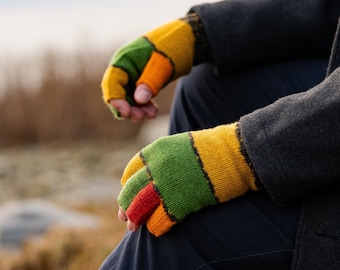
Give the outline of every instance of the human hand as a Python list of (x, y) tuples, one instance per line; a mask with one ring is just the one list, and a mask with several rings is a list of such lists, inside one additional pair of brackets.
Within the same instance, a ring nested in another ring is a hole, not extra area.
[(150, 88), (146, 84), (142, 84), (137, 86), (134, 94), (134, 99), (136, 100), (137, 106), (130, 105), (125, 99), (111, 99), (109, 103), (112, 107), (110, 108), (115, 108), (114, 115), (116, 110), (119, 112), (119, 117), (132, 120), (130, 121), (139, 121), (147, 119), (151, 119), (156, 117), (158, 112), (158, 107), (156, 103), (152, 99), (152, 93)]
[(109, 106), (116, 118), (126, 118), (134, 120), (139, 120), (156, 117), (157, 112), (156, 105), (152, 103), (151, 98), (157, 95), (160, 90), (169, 82), (177, 78), (190, 72), (193, 63), (194, 47), (194, 36), (191, 27), (187, 22), (180, 20), (175, 20), (151, 31), (124, 46), (117, 51), (113, 57), (109, 66), (106, 70), (101, 84), (104, 100)]
[(118, 217), (124, 221), (128, 221), (127, 226), (129, 230), (135, 231), (142, 225), (146, 223), (149, 231), (156, 236), (164, 234), (174, 225), (180, 222), (189, 214), (210, 205), (224, 202), (241, 195), (250, 190), (257, 190), (253, 173), (240, 150), (240, 143), (236, 133), (237, 123), (199, 131), (188, 132), (161, 138), (148, 146), (133, 157), (124, 171), (121, 182), (123, 187), (118, 197), (119, 208)]

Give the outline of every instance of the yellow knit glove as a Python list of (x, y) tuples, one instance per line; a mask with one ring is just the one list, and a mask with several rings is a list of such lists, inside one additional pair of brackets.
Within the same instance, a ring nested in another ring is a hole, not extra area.
[[(109, 66), (105, 72), (102, 82), (102, 88), (104, 101), (109, 104), (110, 99), (126, 99), (132, 106), (134, 103), (133, 96), (136, 86), (143, 83), (149, 86), (154, 97), (170, 81), (175, 79), (190, 72), (193, 63), (194, 49), (194, 35), (190, 25), (186, 22), (182, 20), (175, 20), (151, 31), (131, 42), (117, 51), (114, 55)], [(118, 118), (118, 112), (113, 111)]]
[(128, 218), (137, 225), (147, 224), (148, 230), (157, 237), (167, 232), (174, 225), (181, 221), (189, 214), (207, 206), (225, 202), (241, 195), (250, 190), (258, 190), (253, 173), (241, 152), (239, 139), (236, 132), (237, 123), (199, 131), (188, 132), (161, 138), (145, 148), (132, 159), (125, 169), (122, 179), (123, 188), (118, 198), (118, 203), (126, 213)]

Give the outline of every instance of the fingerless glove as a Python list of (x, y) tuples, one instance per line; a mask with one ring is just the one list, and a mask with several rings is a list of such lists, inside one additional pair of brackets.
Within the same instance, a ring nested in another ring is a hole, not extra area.
[(139, 152), (128, 164), (123, 174), (122, 181), (123, 188), (118, 198), (118, 203), (126, 212), (128, 218), (137, 225), (147, 224), (148, 230), (157, 237), (167, 232), (174, 225), (180, 222), (189, 214), (197, 211), (207, 206), (225, 202), (241, 195), (250, 190), (258, 190), (253, 172), (241, 151), (239, 138), (236, 131), (237, 123), (228, 125), (224, 125), (211, 129), (183, 133), (165, 137), (159, 139)]
[(182, 20), (175, 20), (151, 31), (131, 42), (117, 51), (113, 57), (112, 60), (103, 77), (102, 83), (103, 97), (107, 103), (112, 99), (126, 99), (131, 104), (133, 104), (133, 95), (136, 85), (143, 83), (147, 84), (152, 91), (153, 96), (156, 96), (159, 91), (170, 81), (190, 72), (193, 63), (194, 47), (194, 36), (191, 28), (189, 24)]
[(210, 47), (206, 38), (203, 25), (196, 13), (190, 13), (184, 18), (170, 22), (151, 31), (122, 47), (115, 53), (103, 77), (101, 87), (102, 85), (103, 98), (118, 119), (120, 113), (110, 106), (109, 101), (112, 99), (126, 99), (131, 105), (135, 105), (133, 96), (136, 86), (143, 83), (147, 85), (151, 89), (153, 96), (156, 96), (161, 89), (169, 82), (176, 79), (181, 76), (189, 73), (193, 65), (212, 60), (211, 59)]

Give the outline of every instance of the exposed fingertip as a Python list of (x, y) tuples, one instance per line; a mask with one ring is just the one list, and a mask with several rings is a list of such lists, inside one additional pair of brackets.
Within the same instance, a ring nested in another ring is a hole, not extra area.
[(131, 111), (130, 106), (126, 100), (119, 99), (121, 100), (116, 99), (112, 99), (109, 103), (110, 103), (111, 110), (117, 118), (118, 119), (125, 119), (123, 118), (129, 119), (130, 117)]
[(139, 227), (132, 222), (133, 221), (128, 220), (127, 225), (127, 229), (133, 232), (135, 232), (138, 228)]
[(141, 85), (137, 87), (135, 92), (134, 97), (137, 103), (141, 104), (145, 104), (149, 102), (152, 97), (152, 93), (150, 89), (148, 89), (145, 85)]
[(127, 217), (126, 216), (122, 210), (119, 210), (118, 213), (118, 217), (120, 220), (125, 222), (126, 220), (127, 222)]

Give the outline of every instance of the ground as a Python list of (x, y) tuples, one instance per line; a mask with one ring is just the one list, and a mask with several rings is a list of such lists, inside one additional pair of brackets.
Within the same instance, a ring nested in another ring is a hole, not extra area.
[(51, 229), (42, 240), (33, 242), (28, 241), (21, 252), (4, 256), (0, 256), (0, 268), (5, 270), (34, 269), (97, 269), (101, 262), (118, 242), (124, 233), (125, 225), (116, 218), (117, 207), (115, 199), (120, 189), (119, 179), (126, 164), (135, 153), (139, 150), (139, 146), (132, 142), (126, 143), (84, 141), (76, 144), (64, 145), (53, 144), (45, 145), (34, 145), (23, 147), (13, 147), (1, 150), (0, 157), (0, 204), (10, 200), (17, 200), (31, 198), (42, 198), (66, 207), (80, 210), (100, 216), (103, 225), (93, 231), (80, 230), (70, 231), (65, 231), (58, 229)]

